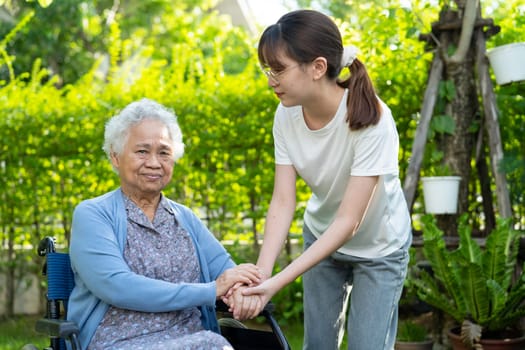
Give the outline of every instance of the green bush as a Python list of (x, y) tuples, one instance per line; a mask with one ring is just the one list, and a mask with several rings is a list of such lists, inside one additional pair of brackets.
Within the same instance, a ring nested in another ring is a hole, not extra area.
[[(72, 209), (83, 199), (95, 196), (116, 188), (118, 181), (101, 149), (105, 121), (130, 102), (147, 96), (173, 109), (179, 117), (187, 153), (175, 166), (173, 181), (165, 192), (167, 196), (193, 208), (221, 240), (246, 243), (251, 252), (241, 257), (256, 257), (265, 215), (272, 191), (274, 171), (272, 133), (273, 113), (278, 102), (258, 68), (255, 46), (257, 41), (210, 9), (214, 1), (196, 0), (176, 2), (161, 0), (153, 2), (127, 1), (112, 22), (104, 22), (105, 2), (65, 2), (32, 12), (25, 11), (37, 5), (23, 1), (16, 2), (22, 9), (17, 24), (0, 29), (0, 107), (0, 235), (7, 262), (23, 261), (16, 247), (34, 247), (43, 236), (53, 235), (65, 246), (69, 241)], [(384, 5), (354, 6), (351, 18), (344, 12), (339, 16), (345, 42), (361, 43), (361, 53), (381, 97), (392, 108), (400, 134), (400, 163), (401, 179), (406, 170), (431, 56), (418, 39), (419, 32), (430, 30), (430, 19), (437, 18), (437, 8), (425, 2), (414, 4), (410, 10), (394, 2)], [(517, 218), (523, 217), (523, 144), (521, 139), (523, 120), (523, 84), (496, 88), (501, 109), (502, 134), (506, 156), (501, 165), (509, 174), (509, 185)], [(524, 38), (520, 31), (524, 16), (516, 1), (498, 1), (499, 7), (494, 6), (494, 20), (502, 26), (502, 32), (489, 46)], [(294, 284), (277, 296), (292, 318), (301, 314), (300, 284)], [(79, 28), (66, 28), (67, 44), (57, 36), (43, 43), (36, 41), (39, 34), (52, 35), (58, 27), (52, 19), (61, 18), (70, 13), (69, 23), (83, 23), (83, 32), (77, 35)], [(309, 194), (304, 183), (299, 179), (297, 220), (292, 223), (291, 234), (298, 234), (302, 211)], [(31, 260), (25, 264), (1, 263), (0, 270), (14, 272), (18, 277), (39, 267)], [(50, 58), (60, 56), (68, 45), (72, 51), (62, 55), (61, 70), (50, 70)], [(80, 52), (82, 36), (95, 46), (92, 53)], [(71, 12), (53, 13), (65, 5)], [(12, 310), (12, 300), (7, 300), (8, 310)], [(289, 259), (277, 265), (276, 269), (282, 268)], [(47, 46), (40, 51), (33, 49), (39, 45)], [(62, 43), (65, 47), (52, 48)]]

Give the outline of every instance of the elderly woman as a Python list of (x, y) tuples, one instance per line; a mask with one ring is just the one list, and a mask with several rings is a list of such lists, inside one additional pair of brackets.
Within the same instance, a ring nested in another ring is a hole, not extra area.
[(235, 284), (259, 283), (261, 276), (253, 264), (235, 265), (225, 250), (204, 225), (189, 209), (163, 196), (161, 191), (171, 181), (174, 162), (182, 156), (184, 149), (181, 132), (174, 114), (154, 101), (143, 99), (129, 105), (106, 124), (104, 149), (120, 179), (120, 188), (96, 198), (84, 201), (76, 207), (73, 218), (70, 254), (75, 284), (69, 303), (68, 318), (80, 326), (80, 340), (82, 349), (231, 349), (229, 343), (219, 334), (214, 307), (217, 298), (221, 297)]

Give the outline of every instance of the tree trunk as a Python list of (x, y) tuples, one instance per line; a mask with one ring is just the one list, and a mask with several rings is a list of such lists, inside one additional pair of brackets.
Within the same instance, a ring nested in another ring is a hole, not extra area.
[[(471, 172), (471, 161), (476, 139), (476, 135), (471, 128), (479, 118), (479, 106), (476, 85), (475, 70), (475, 58), (472, 41), (470, 47), (462, 61), (458, 62), (452, 61), (445, 57), (444, 80), (452, 81), (455, 88), (455, 94), (445, 107), (446, 113), (452, 117), (455, 123), (455, 131), (452, 135), (446, 134), (443, 139), (444, 164), (449, 167), (454, 174), (461, 177), (458, 202), (458, 215), (443, 215), (438, 218), (438, 225), (444, 230), (446, 235), (457, 235), (457, 216), (469, 209), (469, 189), (468, 185)], [(442, 45), (443, 54), (450, 52), (450, 48), (458, 46), (461, 31), (461, 27), (459, 30), (449, 30), (441, 32), (440, 41)], [(448, 19), (459, 17), (457, 12), (449, 11), (444, 17)]]

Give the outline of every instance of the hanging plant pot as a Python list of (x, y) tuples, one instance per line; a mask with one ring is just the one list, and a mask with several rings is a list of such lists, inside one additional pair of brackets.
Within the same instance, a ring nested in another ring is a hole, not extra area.
[(514, 43), (500, 46), (488, 51), (487, 54), (495, 75), (497, 83), (501, 85), (507, 84), (513, 82), (525, 81), (525, 42), (518, 43)]
[(457, 176), (438, 176), (434, 177), (422, 177), (421, 180), (423, 184), (423, 191), (425, 207), (425, 212), (433, 214), (455, 214), (457, 211), (457, 207), (459, 188), (461, 177)]

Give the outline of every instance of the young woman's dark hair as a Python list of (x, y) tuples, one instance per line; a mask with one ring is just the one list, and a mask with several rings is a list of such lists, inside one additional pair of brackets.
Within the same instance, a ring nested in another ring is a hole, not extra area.
[(363, 63), (356, 58), (349, 66), (350, 76), (344, 80), (339, 79), (340, 74), (345, 65), (341, 64), (344, 49), (340, 32), (337, 26), (327, 15), (311, 10), (301, 10), (288, 13), (281, 17), (276, 24), (269, 26), (263, 33), (259, 41), (258, 52), (259, 60), (263, 66), (271, 67), (277, 72), (285, 68), (281, 61), (282, 57), (286, 56), (302, 64), (307, 64), (319, 57), (324, 57), (327, 61), (327, 78), (336, 80), (339, 86), (349, 89), (347, 105), (348, 112), (347, 119), (350, 129), (358, 130), (378, 123), (381, 113), (381, 108), (370, 78)]

